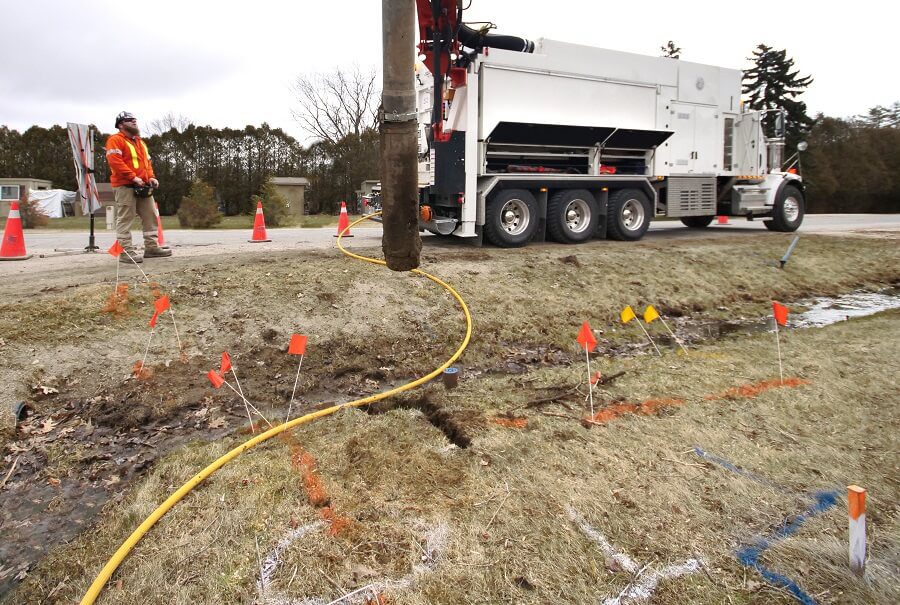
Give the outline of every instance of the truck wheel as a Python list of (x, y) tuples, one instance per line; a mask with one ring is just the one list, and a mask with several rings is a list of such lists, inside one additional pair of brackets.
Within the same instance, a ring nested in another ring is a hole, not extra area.
[(612, 193), (609, 199), (607, 227), (609, 235), (612, 239), (628, 241), (639, 240), (646, 232), (649, 227), (651, 212), (650, 202), (642, 190), (634, 189), (624, 189)]
[(599, 212), (597, 203), (593, 195), (588, 190), (560, 190), (553, 194), (548, 202), (547, 211), (547, 228), (552, 239), (558, 242), (569, 244), (584, 242), (592, 237), (596, 231), (599, 218)]
[(485, 215), (484, 234), (490, 242), (497, 246), (506, 248), (524, 246), (533, 236), (537, 226), (538, 210), (537, 202), (532, 194), (526, 190), (505, 190), (492, 197), (486, 207)]
[(710, 225), (714, 217), (712, 216), (693, 216), (689, 217), (683, 217), (680, 219), (683, 224), (689, 228), (698, 229), (704, 228)]
[(793, 232), (799, 227), (805, 214), (805, 204), (803, 193), (795, 185), (786, 185), (779, 194), (773, 209), (772, 219), (764, 222), (765, 227), (771, 231), (788, 232)]

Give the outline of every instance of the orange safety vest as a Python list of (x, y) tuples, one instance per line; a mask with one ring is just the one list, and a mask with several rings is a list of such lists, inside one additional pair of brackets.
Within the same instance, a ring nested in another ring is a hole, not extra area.
[(145, 183), (151, 178), (155, 178), (148, 149), (141, 137), (130, 139), (120, 132), (110, 136), (106, 143), (106, 156), (110, 169), (110, 182), (113, 187), (132, 185), (135, 177), (140, 177)]

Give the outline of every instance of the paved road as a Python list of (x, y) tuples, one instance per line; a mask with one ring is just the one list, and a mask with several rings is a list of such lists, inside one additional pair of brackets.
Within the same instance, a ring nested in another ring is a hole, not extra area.
[[(250, 230), (170, 230), (166, 232), (166, 240), (178, 257), (224, 254), (231, 257), (245, 252), (274, 251), (334, 248), (335, 240), (333, 228), (281, 228), (267, 230), (272, 243), (249, 243)], [(25, 233), (27, 250), (34, 257), (26, 261), (0, 262), (0, 276), (60, 270), (103, 263), (106, 255), (67, 255), (60, 250), (82, 251), (87, 243), (87, 232), (35, 230)], [(849, 214), (845, 215), (807, 215), (799, 232), (825, 234), (859, 232), (900, 232), (900, 214), (882, 215)], [(762, 221), (747, 221), (743, 219), (731, 219), (728, 225), (715, 224), (704, 231), (687, 229), (678, 221), (659, 221), (652, 223), (647, 239), (692, 236), (721, 233), (725, 231), (744, 232), (765, 231)], [(347, 248), (381, 248), (381, 224), (374, 223), (365, 227), (353, 228), (353, 238), (347, 241)], [(102, 229), (97, 232), (96, 243), (105, 251), (114, 242), (114, 232)], [(133, 232), (134, 242), (140, 241), (140, 232)], [(465, 246), (464, 240), (452, 241)], [(147, 264), (162, 262), (154, 259)]]
[[(268, 230), (268, 235), (273, 241), (269, 244), (252, 244), (247, 241), (250, 235), (249, 230), (170, 230), (166, 232), (167, 243), (176, 248), (209, 247), (228, 246), (231, 251), (246, 249), (260, 249), (264, 246), (272, 249), (327, 248), (334, 246), (334, 228), (281, 228)], [(827, 214), (823, 215), (807, 215), (798, 233), (836, 233), (858, 231), (900, 231), (900, 214), (880, 215), (854, 214)], [(87, 232), (65, 231), (26, 231), (26, 241), (29, 253), (50, 255), (57, 249), (82, 249), (87, 243)], [(353, 237), (348, 243), (353, 245), (380, 246), (381, 227), (378, 223), (369, 227), (352, 229)], [(738, 230), (764, 230), (763, 222), (731, 218), (728, 225), (711, 225), (710, 231), (723, 229)], [(676, 230), (690, 232), (678, 221), (658, 221), (651, 223), (651, 232), (664, 232)], [(103, 230), (97, 231), (96, 242), (103, 249), (109, 248), (114, 240), (114, 232)], [(140, 232), (133, 232), (134, 242), (140, 242)]]

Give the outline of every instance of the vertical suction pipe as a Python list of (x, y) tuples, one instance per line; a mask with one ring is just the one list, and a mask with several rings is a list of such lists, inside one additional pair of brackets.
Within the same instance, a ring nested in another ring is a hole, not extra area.
[(421, 240), (418, 228), (417, 116), (414, 84), (415, 0), (382, 0), (383, 68), (383, 119), (381, 125), (381, 171), (383, 222), (382, 248), (388, 268), (395, 271), (407, 271), (417, 268), (420, 264)]

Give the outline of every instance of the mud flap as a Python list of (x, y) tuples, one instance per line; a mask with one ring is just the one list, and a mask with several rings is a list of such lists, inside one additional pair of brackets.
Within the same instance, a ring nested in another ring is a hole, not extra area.
[(599, 212), (599, 218), (596, 233), (595, 231), (594, 239), (607, 239), (607, 228), (608, 218), (607, 214), (609, 193), (607, 189), (593, 191), (598, 206)]

